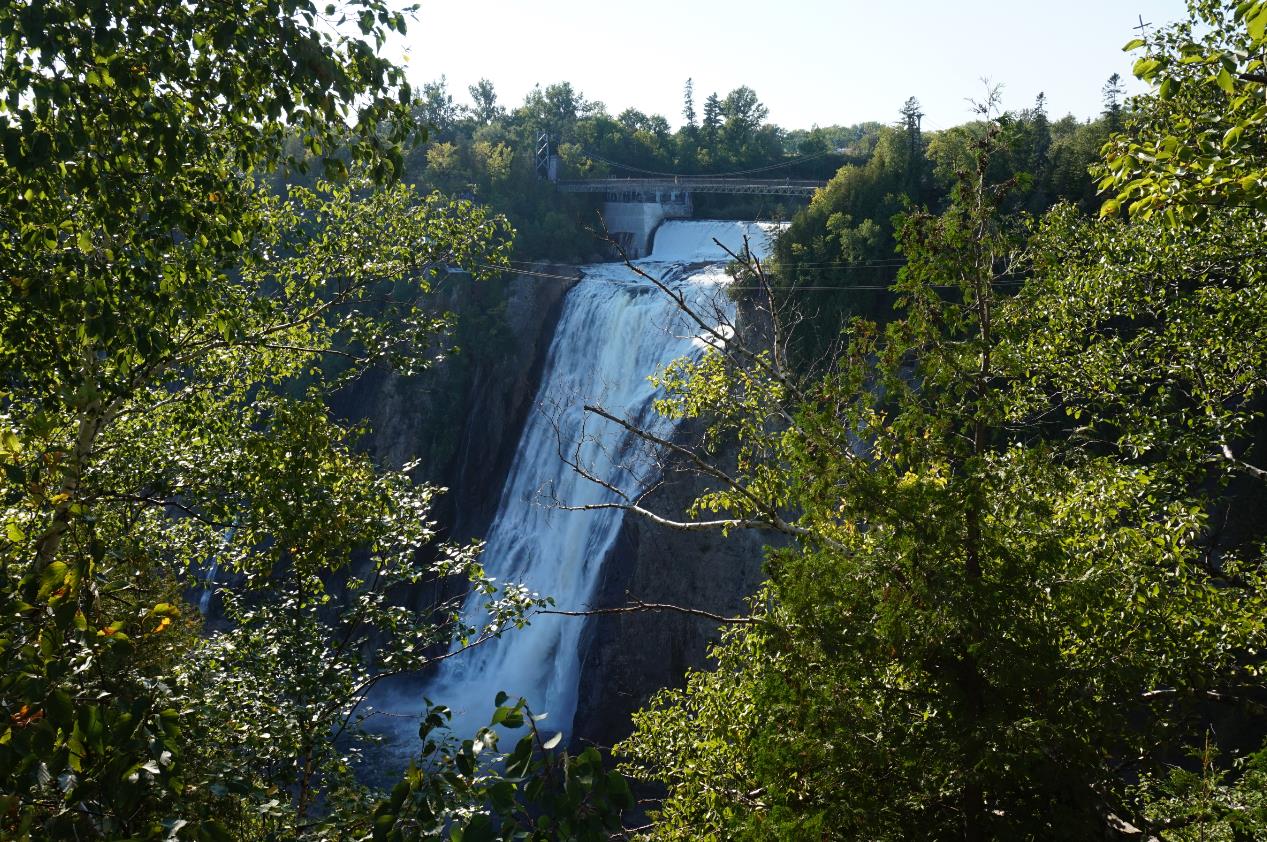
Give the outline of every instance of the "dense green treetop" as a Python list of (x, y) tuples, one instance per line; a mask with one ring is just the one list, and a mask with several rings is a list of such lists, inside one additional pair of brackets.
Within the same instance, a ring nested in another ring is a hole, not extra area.
[[(1016, 121), (992, 116), (956, 137), (957, 182), (945, 209), (904, 213), (896, 234), (903, 260), (887, 325), (855, 319), (817, 371), (794, 363), (786, 325), (775, 319), (763, 347), (733, 341), (664, 371), (662, 411), (711, 423), (704, 449), (670, 448), (702, 469), (717, 490), (697, 500), (687, 524), (768, 529), (785, 537), (765, 562), (769, 579), (746, 623), (733, 624), (716, 652), (716, 667), (691, 674), (684, 689), (662, 691), (638, 717), (634, 735), (617, 749), (631, 774), (669, 786), (647, 839), (1259, 839), (1267, 832), (1263, 784), (1264, 553), (1263, 350), (1267, 345), (1267, 269), (1261, 249), (1263, 213), (1238, 192), (1259, 166), (1253, 156), (1227, 157), (1189, 132), (1224, 123), (1245, 105), (1220, 93), (1216, 61), (1205, 68), (1212, 81), (1136, 100), (1105, 152), (1108, 170), (1121, 166), (1120, 153), (1164, 131), (1194, 156), (1212, 156), (1195, 192), (1176, 191), (1194, 172), (1158, 160), (1153, 179), (1126, 187), (1137, 204), (1130, 220), (1095, 221), (1071, 205), (1057, 206), (1034, 227), (1015, 195), (1027, 180), (1008, 161), (1043, 150), (1036, 130), (1019, 146)], [(1193, 2), (1213, 44), (1238, 39), (1259, 6)], [(765, 268), (745, 257), (737, 268), (771, 317), (782, 310)], [(1163, 39), (1152, 47), (1156, 61), (1179, 63), (1196, 55)], [(713, 455), (716, 441), (735, 442), (736, 464), (719, 466)], [(1212, 108), (1201, 128), (1192, 118)]]
[[(354, 775), (365, 736), (358, 715), (367, 693), (383, 678), (431, 664), (452, 647), (475, 646), (521, 623), (542, 598), (483, 575), (476, 546), (438, 546), (428, 512), (435, 489), (373, 462), (326, 406), (331, 391), (375, 366), (411, 373), (435, 360), (451, 321), (427, 298), (440, 276), (477, 280), (506, 263), (506, 221), (483, 208), (397, 183), (414, 106), (401, 70), (377, 54), (388, 33), (404, 31), (403, 13), (375, 0), (343, 3), (50, 0), (0, 6), (0, 643), (0, 835), (7, 839), (156, 839), (431, 838), (437, 826), (488, 834), (491, 827), (537, 832), (527, 801), (557, 799), (557, 825), (576, 838), (595, 838), (628, 802), (619, 777), (593, 784), (594, 758), (568, 759), (533, 732), (514, 758), (521, 777), (511, 784), (469, 761), (496, 744), (492, 735), (437, 736), (404, 751), (449, 772), (426, 776), (426, 794), (406, 817), (398, 808), (417, 776), (408, 777), (395, 804)], [(413, 607), (399, 599), (408, 589), (457, 582), (451, 596)], [(458, 608), (469, 591), (492, 609), (486, 624), (462, 623)], [(316, 163), (327, 176), (275, 189), (287, 164), (301, 171)], [(522, 705), (489, 699), (498, 723), (523, 728)], [(220, 606), (224, 625), (206, 630), (188, 597)], [(417, 106), (444, 118), (448, 100), (431, 88)], [(541, 779), (530, 796), (515, 784)], [(501, 165), (490, 146), (489, 173)]]

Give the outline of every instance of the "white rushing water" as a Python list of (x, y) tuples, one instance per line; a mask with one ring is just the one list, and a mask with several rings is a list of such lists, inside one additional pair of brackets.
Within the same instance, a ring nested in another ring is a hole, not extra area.
[[(616, 510), (565, 511), (552, 503), (574, 506), (611, 502), (615, 494), (578, 474), (561, 457), (561, 453), (591, 468), (605, 482), (628, 491), (650, 467), (637, 465), (634, 436), (583, 411), (584, 404), (594, 404), (663, 436), (671, 433), (673, 425), (652, 410), (655, 392), (647, 378), (677, 358), (701, 353), (700, 328), (689, 325), (669, 297), (619, 263), (583, 266), (583, 277), (566, 297), (535, 400), (536, 408), (526, 421), (482, 558), (489, 575), (553, 598), (560, 609), (575, 610), (590, 606), (602, 564), (620, 529), (622, 513)], [(427, 688), (427, 695), (453, 708), (455, 733), (468, 734), (488, 719), (498, 690), (526, 698), (534, 712), (547, 712), (549, 729), (571, 733), (580, 676), (579, 643), (586, 619), (540, 615), (525, 629), (515, 630), (445, 662)], [(659, 228), (651, 256), (636, 263), (651, 275), (666, 280), (706, 313), (719, 306), (728, 318), (733, 309), (724, 294), (726, 257), (714, 238), (738, 252), (746, 235), (755, 253), (766, 252), (773, 226), (751, 223), (715, 221), (670, 221)], [(483, 599), (472, 598), (464, 609), (468, 620), (478, 622), (484, 614)]]

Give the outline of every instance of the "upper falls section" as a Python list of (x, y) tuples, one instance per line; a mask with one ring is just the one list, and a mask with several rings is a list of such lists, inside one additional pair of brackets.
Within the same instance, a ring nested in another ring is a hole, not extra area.
[(655, 232), (651, 254), (645, 260), (650, 262), (669, 263), (712, 263), (729, 261), (730, 257), (718, 242), (736, 254), (741, 253), (746, 236), (753, 255), (763, 259), (771, 253), (774, 238), (782, 226), (778, 224), (743, 221), (711, 220), (667, 220)]

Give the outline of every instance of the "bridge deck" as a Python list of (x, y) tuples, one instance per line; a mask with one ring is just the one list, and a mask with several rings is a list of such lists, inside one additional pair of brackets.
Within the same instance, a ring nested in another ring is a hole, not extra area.
[(719, 194), (749, 194), (811, 197), (816, 190), (824, 186), (826, 182), (820, 181), (777, 179), (746, 179), (682, 176), (671, 178), (616, 178), (562, 181), (557, 182), (558, 191), (573, 193), (602, 193), (609, 194), (632, 193), (681, 192)]

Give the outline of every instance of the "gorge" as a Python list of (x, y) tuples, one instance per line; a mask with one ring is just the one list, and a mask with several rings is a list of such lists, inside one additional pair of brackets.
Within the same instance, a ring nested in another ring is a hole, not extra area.
[(1143, 8), (931, 3), (778, 9), (465, 4), (221, 0), (31, 0), (0, 5), (0, 762), (0, 840), (19, 842), (682, 842), (686, 840), (1267, 840), (1267, 0), (1145, 0)]
[[(489, 526), (482, 558), (486, 569), (500, 584), (515, 583), (552, 599), (560, 610), (596, 608), (600, 588), (638, 575), (637, 566), (648, 561), (619, 536), (637, 529), (620, 509), (603, 508), (658, 481), (657, 469), (632, 434), (583, 410), (589, 403), (664, 437), (674, 435), (674, 422), (655, 413), (656, 390), (649, 378), (677, 358), (699, 354), (706, 344), (670, 296), (620, 262), (580, 266), (580, 279), (565, 295), (531, 402)], [(608, 633), (596, 642), (589, 617), (536, 616), (530, 624), (444, 662), (434, 676), (395, 685), (377, 701), (393, 713), (406, 746), (423, 694), (452, 708), (456, 733), (471, 733), (485, 722), (498, 691), (524, 697), (534, 712), (548, 714), (543, 729), (573, 735), (579, 723), (583, 738), (606, 743), (629, 727), (594, 714), (610, 705), (601, 687), (636, 687), (643, 699), (673, 676), (628, 675), (630, 662), (620, 651), (644, 647), (649, 640)], [(650, 255), (633, 264), (680, 294), (697, 312), (717, 314), (719, 324), (735, 322), (735, 306), (727, 294), (727, 250), (740, 252), (746, 240), (755, 254), (766, 254), (777, 227), (769, 223), (706, 220), (666, 221), (656, 233)], [(748, 546), (746, 564), (720, 585), (721, 608), (737, 606), (755, 581), (760, 557), (755, 544)], [(661, 544), (654, 562), (680, 566), (679, 581), (691, 581), (696, 554), (672, 560), (673, 546)], [(678, 658), (677, 671), (703, 663), (704, 638), (696, 633), (691, 653)], [(474, 625), (484, 610), (482, 598), (472, 596), (463, 611)], [(487, 418), (471, 417), (469, 434), (478, 438)], [(508, 367), (531, 365), (531, 360), (506, 360)], [(689, 603), (695, 588), (686, 588), (680, 598)]]

